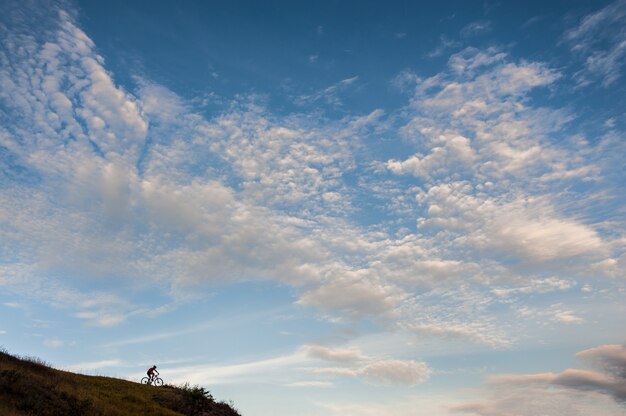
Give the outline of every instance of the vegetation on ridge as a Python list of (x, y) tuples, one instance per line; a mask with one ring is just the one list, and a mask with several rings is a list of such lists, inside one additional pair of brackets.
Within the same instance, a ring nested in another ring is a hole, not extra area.
[(136, 415), (173, 416), (241, 416), (238, 412), (226, 403), (215, 401), (210, 392), (202, 387), (186, 384), (180, 387), (171, 386), (155, 387), (109, 377), (82, 375), (55, 369), (39, 359), (13, 356), (0, 349), (0, 414), (7, 416), (24, 416), (28, 415), (47, 416), (132, 416)]

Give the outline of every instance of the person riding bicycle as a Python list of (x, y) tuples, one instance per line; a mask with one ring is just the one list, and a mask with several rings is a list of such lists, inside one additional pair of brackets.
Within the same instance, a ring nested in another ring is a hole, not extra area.
[(147, 374), (149, 378), (150, 382), (157, 376), (159, 375), (158, 371), (156, 371), (157, 366), (156, 365), (152, 365), (154, 366), (152, 367), (147, 370)]

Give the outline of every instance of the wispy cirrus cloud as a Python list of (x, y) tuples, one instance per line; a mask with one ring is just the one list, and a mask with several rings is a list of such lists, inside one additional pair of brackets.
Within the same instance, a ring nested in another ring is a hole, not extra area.
[(626, 61), (626, 32), (623, 28), (626, 22), (626, 2), (622, 0), (617, 0), (597, 11), (584, 16), (579, 24), (565, 32), (564, 39), (569, 44), (572, 51), (584, 60), (585, 71), (577, 73), (579, 83), (585, 85), (590, 83), (592, 78), (599, 78), (601, 83), (606, 87), (613, 84), (621, 77)]
[(342, 104), (339, 94), (345, 91), (358, 81), (358, 75), (341, 80), (330, 86), (307, 95), (301, 95), (294, 100), (297, 105), (303, 105), (312, 104), (320, 101), (335, 107), (340, 107)]

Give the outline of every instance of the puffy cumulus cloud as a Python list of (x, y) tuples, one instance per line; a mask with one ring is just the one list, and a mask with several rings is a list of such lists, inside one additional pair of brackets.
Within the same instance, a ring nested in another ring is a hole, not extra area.
[(570, 310), (563, 310), (557, 309), (554, 313), (553, 318), (552, 316), (552, 321), (559, 323), (568, 324), (573, 324), (582, 323), (583, 319), (575, 314), (575, 312)]
[(615, 415), (623, 413), (623, 405), (626, 400), (626, 350), (623, 345), (605, 345), (579, 352), (577, 356), (586, 359), (604, 369), (606, 373), (590, 370), (568, 369), (559, 373), (514, 374), (491, 376), (488, 381), (490, 388), (494, 389), (491, 400), (463, 404), (452, 406), (453, 411), (483, 415), (499, 415), (506, 411), (512, 415), (531, 415), (537, 412), (548, 412), (556, 415), (581, 414)]
[(396, 174), (410, 174), (417, 177), (425, 177), (436, 176), (441, 173), (445, 174), (453, 167), (458, 168), (460, 164), (470, 164), (475, 158), (475, 153), (470, 145), (470, 141), (467, 137), (459, 136), (449, 137), (441, 136), (438, 141), (441, 145), (432, 148), (429, 154), (425, 155), (417, 154), (404, 161), (390, 160), (387, 163), (387, 168), (392, 172)]
[(603, 86), (608, 86), (614, 83), (620, 78), (622, 69), (626, 61), (626, 33), (623, 29), (626, 19), (626, 0), (617, 0), (597, 11), (583, 17), (579, 24), (565, 32), (564, 39), (570, 46), (572, 51), (581, 57), (584, 61), (585, 71), (581, 71), (577, 75), (580, 83), (585, 84), (591, 82), (589, 78), (601, 78)]
[(606, 276), (613, 277), (624, 277), (624, 272), (626, 264), (626, 255), (623, 255), (618, 258), (608, 258), (598, 262), (592, 264), (591, 267), (592, 270), (600, 273)]

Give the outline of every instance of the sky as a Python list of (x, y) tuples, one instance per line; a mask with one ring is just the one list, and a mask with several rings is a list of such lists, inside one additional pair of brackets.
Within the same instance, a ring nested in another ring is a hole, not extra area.
[(232, 400), (244, 416), (405, 416), (423, 414), (435, 416), (626, 415), (626, 195), (623, 184), (626, 149), (626, 1), (317, 1), (95, 1), (0, 0), (0, 346), (14, 354), (39, 357), (59, 369), (138, 380), (155, 364), (166, 383), (203, 385), (219, 400)]

